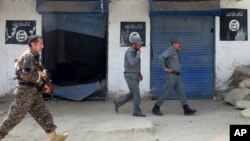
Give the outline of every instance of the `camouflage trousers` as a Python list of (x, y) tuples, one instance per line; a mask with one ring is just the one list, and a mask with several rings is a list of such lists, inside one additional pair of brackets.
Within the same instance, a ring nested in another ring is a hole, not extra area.
[(39, 92), (37, 88), (33, 87), (25, 86), (20, 86), (16, 88), (14, 92), (15, 98), (9, 110), (8, 114), (2, 122), (0, 126), (0, 139), (3, 139), (16, 125), (22, 121), (27, 113), (30, 113), (37, 123), (42, 127), (44, 131), (48, 133), (53, 131), (57, 128), (54, 124), (53, 118), (45, 104), (43, 100), (41, 92)]

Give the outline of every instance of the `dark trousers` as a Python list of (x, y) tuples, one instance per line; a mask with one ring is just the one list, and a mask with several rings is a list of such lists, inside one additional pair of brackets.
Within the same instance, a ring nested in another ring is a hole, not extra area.
[(169, 73), (166, 77), (165, 81), (163, 85), (162, 93), (161, 94), (158, 98), (156, 102), (157, 107), (158, 106), (161, 106), (164, 102), (167, 97), (172, 89), (174, 89), (176, 92), (178, 96), (179, 97), (182, 104), (183, 105), (187, 104), (187, 100), (186, 95), (184, 88), (183, 83), (181, 79), (180, 75), (170, 74)]
[(133, 99), (134, 107), (134, 113), (141, 113), (140, 105), (141, 101), (139, 85), (139, 80), (138, 75), (134, 75), (128, 76), (125, 75), (125, 79), (127, 83), (129, 89), (129, 93), (120, 97), (116, 99), (116, 102), (118, 106), (122, 106), (123, 105), (132, 99)]

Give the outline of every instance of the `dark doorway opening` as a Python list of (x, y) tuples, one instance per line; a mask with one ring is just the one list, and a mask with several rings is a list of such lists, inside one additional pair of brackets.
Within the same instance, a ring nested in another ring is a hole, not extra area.
[(52, 78), (55, 85), (61, 86), (65, 86), (90, 83), (100, 81), (106, 78), (106, 37), (104, 38), (86, 35), (78, 33), (61, 30), (53, 30), (55, 31), (45, 32), (45, 43), (46, 48), (44, 50), (44, 59), (43, 61), (45, 66), (51, 74), (51, 78)]
[[(80, 94), (83, 95), (91, 95), (85, 98), (94, 99), (105, 99), (106, 93), (101, 90), (97, 90), (100, 88), (99, 85), (93, 88), (94, 83), (98, 82), (103, 83), (106, 79), (106, 71), (107, 45), (106, 34), (104, 38), (87, 35), (79, 33), (73, 32), (58, 29), (44, 33), (44, 43), (45, 47), (43, 51), (43, 63), (45, 67), (48, 71), (53, 82), (60, 89), (64, 87), (81, 85), (83, 89), (87, 89), (82, 91), (87, 94)], [(91, 90), (89, 89), (96, 89), (93, 94), (89, 94)], [(106, 87), (104, 84), (100, 87)], [(65, 94), (70, 95), (71, 93)], [(74, 92), (72, 93), (78, 93)], [(75, 90), (76, 91), (80, 90)]]

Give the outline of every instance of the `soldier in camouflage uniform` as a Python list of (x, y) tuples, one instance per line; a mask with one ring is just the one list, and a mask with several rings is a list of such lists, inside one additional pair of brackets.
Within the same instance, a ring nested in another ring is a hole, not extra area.
[[(26, 51), (17, 59), (15, 67), (16, 69), (16, 78), (18, 81), (19, 85), (14, 92), (15, 98), (11, 106), (7, 116), (2, 122), (0, 126), (0, 141), (2, 141), (5, 136), (19, 123), (21, 122), (27, 113), (30, 113), (32, 116), (48, 135), (50, 141), (63, 141), (67, 138), (68, 134), (61, 135), (57, 135), (55, 131), (56, 127), (54, 123), (53, 118), (45, 104), (42, 98), (42, 91), (38, 88), (45, 82), (43, 82), (47, 75), (46, 71), (43, 68), (39, 61), (39, 53), (43, 47), (43, 41), (41, 36), (33, 36), (29, 41), (29, 46), (30, 48)], [(44, 87), (45, 93), (50, 91), (50, 89), (46, 84)]]

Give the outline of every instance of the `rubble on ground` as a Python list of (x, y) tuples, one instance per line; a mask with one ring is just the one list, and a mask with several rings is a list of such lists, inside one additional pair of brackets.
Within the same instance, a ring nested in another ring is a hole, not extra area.
[(236, 107), (234, 108), (242, 111), (240, 111), (240, 116), (242, 116), (244, 118), (250, 118), (250, 65), (244, 65), (242, 66), (237, 67), (233, 73), (232, 77), (230, 78), (230, 82), (229, 87), (230, 91), (224, 94), (224, 98), (225, 102), (226, 102)]
[(235, 106), (236, 109), (243, 110), (249, 108), (250, 108), (250, 101), (244, 100), (238, 100), (240, 101), (236, 101)]
[(244, 118), (250, 118), (250, 108), (240, 111), (240, 115)]
[(243, 81), (239, 83), (239, 87), (242, 88), (249, 88), (250, 90), (250, 79), (247, 79), (243, 80)]
[(247, 79), (250, 79), (250, 65), (245, 65), (237, 67), (233, 73), (233, 74), (230, 79), (230, 81), (231, 81), (229, 85), (230, 87), (234, 87), (234, 88), (239, 86), (239, 83)]
[(230, 91), (230, 92), (225, 95), (224, 100), (228, 103), (232, 105), (235, 105), (236, 101), (243, 100), (250, 100), (250, 89), (246, 88), (235, 88)]
[(246, 100), (239, 100), (238, 102), (237, 100), (234, 106), (236, 109), (242, 110), (250, 108), (250, 101)]

